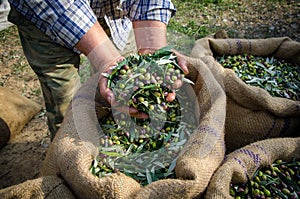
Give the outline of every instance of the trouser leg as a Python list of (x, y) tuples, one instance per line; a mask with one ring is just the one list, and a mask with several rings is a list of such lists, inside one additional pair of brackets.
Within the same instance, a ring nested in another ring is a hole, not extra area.
[(11, 10), (10, 16), (17, 26), (18, 28), (20, 38), (24, 53), (32, 69), (37, 75), (39, 79), (45, 102), (47, 121), (52, 140), (53, 139), (63, 120), (65, 112), (70, 102), (76, 91), (80, 86), (80, 78), (78, 74), (80, 59), (79, 55), (71, 50), (61, 46), (52, 42), (52, 40), (22, 16), (14, 10)]

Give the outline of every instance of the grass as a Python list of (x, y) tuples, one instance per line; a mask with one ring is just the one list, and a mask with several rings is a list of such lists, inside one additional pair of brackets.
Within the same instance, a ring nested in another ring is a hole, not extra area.
[(177, 9), (175, 16), (171, 19), (167, 29), (179, 32), (194, 38), (194, 39), (198, 39), (206, 36), (216, 31), (217, 27), (213, 26), (212, 23), (213, 21), (206, 12), (207, 8), (214, 9), (224, 10), (225, 8), (223, 0), (194, 0), (190, 1), (180, 0), (172, 0)]
[[(296, 30), (299, 24), (299, 19), (300, 3), (294, 0), (287, 1), (281, 0), (260, 0), (250, 1), (242, 0), (238, 1), (234, 0), (171, 0), (177, 9), (175, 16), (171, 18), (168, 28), (169, 33), (170, 32), (184, 35), (191, 40), (196, 40), (215, 33), (220, 30), (225, 30), (230, 38), (244, 38), (248, 39), (276, 37), (286, 36), (299, 41), (299, 31)], [(177, 41), (178, 37), (175, 44), (176, 47), (178, 42), (182, 45), (183, 41)], [(186, 46), (178, 46), (184, 50)], [(295, 29), (290, 25), (294, 23)]]
[(173, 2), (176, 7), (177, 11), (174, 17), (172, 17), (168, 25), (168, 43), (173, 46), (179, 51), (184, 54), (189, 54), (194, 44), (195, 40), (217, 32), (219, 29), (218, 27), (213, 25), (213, 21), (206, 13), (207, 8), (219, 7), (225, 9), (220, 5), (225, 5), (223, 0), (190, 0), (192, 1), (184, 0), (173, 0)]

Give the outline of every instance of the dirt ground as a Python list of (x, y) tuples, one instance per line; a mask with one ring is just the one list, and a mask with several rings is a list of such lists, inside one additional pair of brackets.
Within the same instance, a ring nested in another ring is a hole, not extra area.
[[(26, 125), (20, 134), (11, 138), (9, 142), (4, 148), (0, 149), (0, 189), (6, 187), (24, 182), (24, 181), (38, 177), (42, 163), (50, 143), (50, 139), (46, 123), (44, 104), (38, 80), (36, 76), (28, 65), (23, 53), (18, 36), (16, 27), (14, 26), (0, 32), (0, 85), (7, 87), (16, 92), (31, 99), (39, 104), (43, 105), (43, 109)], [(280, 27), (288, 27), (287, 24), (292, 22), (294, 28), (289, 28), (288, 35), (284, 35), (295, 39), (299, 39), (299, 29), (300, 25), (299, 21), (300, 17), (299, 9), (300, 5), (295, 3), (295, 7), (291, 7), (293, 15), (285, 15), (285, 17), (277, 21)], [(261, 14), (260, 18), (256, 18), (256, 23), (268, 26), (268, 17), (272, 16), (275, 12), (271, 10), (270, 13), (259, 13)], [(278, 35), (275, 31), (273, 36), (282, 36), (282, 32), (277, 29)], [(244, 26), (236, 30), (241, 32), (241, 34), (245, 32)], [(247, 21), (247, 15), (244, 15), (244, 19), (240, 21)], [(249, 13), (249, 18), (253, 18), (253, 13)], [(276, 12), (280, 13), (278, 10)], [(295, 22), (295, 17), (297, 18)]]
[[(21, 183), (29, 179), (33, 179), (38, 176), (41, 165), (50, 142), (50, 138), (48, 134), (46, 120), (43, 108), (24, 128), (21, 133), (11, 138), (8, 144), (4, 148), (0, 149), (0, 188), (2, 188)], [(43, 104), (39, 83), (35, 74), (28, 65), (23, 53), (17, 33), (17, 29), (13, 26), (4, 31), (9, 31), (9, 34), (1, 34), (1, 43), (0, 55), (1, 53), (0, 62), (0, 79), (1, 85), (11, 89), (11, 90), (32, 100), (39, 104)], [(3, 40), (8, 41), (4, 45)]]

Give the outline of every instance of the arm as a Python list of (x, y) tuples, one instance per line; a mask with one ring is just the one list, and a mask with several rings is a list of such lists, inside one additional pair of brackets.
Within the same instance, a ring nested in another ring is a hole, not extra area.
[(76, 0), (73, 1), (61, 0), (54, 1), (46, 0), (22, 1), (16, 0), (9, 0), (12, 6), (23, 15), (37, 27), (53, 40), (54, 42), (73, 50), (75, 46), (79, 41), (92, 27), (96, 23), (97, 19), (90, 6), (88, 1)]
[[(156, 51), (158, 49), (163, 47), (167, 45), (166, 30), (166, 24), (160, 21), (146, 20), (142, 20), (144, 21), (135, 21), (133, 22), (133, 26), (135, 34), (136, 42), (139, 53), (143, 54), (152, 53)], [(178, 64), (180, 65), (184, 73), (186, 74), (189, 72), (187, 66), (187, 64), (185, 60), (182, 56), (181, 54), (174, 50), (173, 50), (177, 57)]]
[(98, 22), (96, 22), (88, 31), (79, 41), (75, 46), (78, 50), (80, 50), (83, 54), (88, 55), (91, 51), (102, 43), (109, 39), (105, 32), (102, 28)]
[(133, 21), (133, 27), (135, 35), (137, 48), (139, 52), (140, 53), (144, 54), (153, 52), (158, 49), (167, 45), (166, 30), (166, 24), (160, 21), (154, 20), (143, 20), (141, 21)]
[[(166, 34), (167, 30), (167, 25), (171, 17), (175, 14), (176, 10), (174, 5), (172, 4), (171, 0), (152, 0), (154, 1), (140, 0), (138, 1), (132, 0), (130, 4), (126, 4), (131, 6), (132, 9), (127, 9), (129, 12), (129, 16), (133, 22), (133, 27), (135, 35), (138, 52), (143, 54), (148, 53), (153, 53), (154, 51), (167, 45), (167, 38)], [(184, 58), (178, 52), (174, 50), (174, 52), (178, 58), (178, 63), (186, 74), (188, 73), (187, 64)]]
[(103, 29), (97, 21), (92, 27), (79, 41), (75, 46), (75, 48), (79, 50), (88, 57), (89, 60), (91, 64), (93, 73), (98, 72), (102, 73), (103, 72), (110, 66), (116, 65), (118, 60), (122, 59), (121, 55), (119, 53), (113, 44), (108, 37)]

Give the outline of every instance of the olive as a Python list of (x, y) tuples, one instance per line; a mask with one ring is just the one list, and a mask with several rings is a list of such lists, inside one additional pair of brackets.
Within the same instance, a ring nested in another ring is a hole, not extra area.
[[(243, 198), (277, 198), (276, 194), (280, 192), (290, 198), (297, 198), (297, 194), (294, 190), (295, 184), (300, 184), (299, 180), (297, 180), (297, 176), (296, 172), (299, 172), (297, 168), (296, 170), (294, 166), (296, 162), (294, 159), (290, 162), (285, 162), (279, 159), (279, 160), (274, 161), (274, 163), (266, 167), (259, 169), (251, 179), (250, 183), (235, 184), (231, 183), (230, 188), (230, 192), (231, 196), (235, 196), (237, 192)], [(277, 177), (280, 172), (287, 179), (284, 181), (280, 178)], [(253, 189), (252, 190), (252, 195), (249, 195), (250, 192), (245, 190), (249, 188)], [(295, 183), (292, 187), (290, 183), (286, 183), (290, 181), (294, 181)], [(234, 194), (232, 190), (237, 190)], [(292, 176), (291, 173), (296, 173)], [(276, 173), (276, 176), (273, 174)]]
[[(109, 82), (110, 88), (116, 96), (118, 104), (133, 107), (147, 113), (151, 111), (149, 115), (161, 118), (162, 113), (166, 113), (165, 122), (165, 126), (150, 126), (149, 123), (152, 118), (146, 119), (138, 119), (131, 117), (137, 128), (132, 128), (127, 120), (128, 116), (121, 113), (121, 116), (116, 119), (111, 116), (103, 119), (103, 121), (100, 125), (106, 137), (99, 140), (100, 145), (107, 148), (105, 159), (97, 164), (99, 166), (91, 170), (99, 176), (107, 176), (108, 173), (117, 172), (111, 165), (114, 165), (114, 161), (120, 156), (116, 153), (127, 154), (132, 154), (136, 152), (144, 152), (156, 150), (165, 147), (172, 146), (166, 153), (172, 160), (176, 158), (177, 154), (184, 146), (173, 147), (170, 143), (179, 143), (185, 136), (178, 136), (177, 131), (179, 123), (177, 120), (179, 111), (193, 112), (193, 109), (189, 103), (186, 104), (189, 108), (182, 110), (176, 98), (176, 93), (183, 83), (184, 79), (184, 75), (178, 65), (170, 63), (158, 66), (164, 68), (158, 70), (152, 65), (148, 65), (153, 61), (167, 59), (174, 59), (173, 56), (169, 57), (156, 57), (152, 55), (137, 55), (126, 57), (126, 65), (122, 66), (120, 65), (115, 67), (109, 78)], [(182, 129), (193, 128), (193, 125), (186, 123)], [(170, 163), (164, 162), (165, 167), (163, 172), (167, 172)], [(140, 181), (142, 177), (132, 174), (130, 176)], [(155, 105), (159, 105), (159, 109), (155, 110)], [(124, 172), (121, 168), (119, 172)]]
[[(255, 80), (255, 81), (251, 81), (251, 85), (260, 87), (268, 91), (272, 96), (288, 98), (294, 100), (299, 100), (300, 98), (297, 90), (300, 86), (300, 82), (298, 80), (300, 77), (299, 66), (289, 63), (284, 60), (272, 57), (271, 59), (264, 57), (255, 56), (245, 54), (247, 55), (240, 55), (226, 56), (216, 57), (217, 61), (221, 64), (226, 68), (231, 68), (244, 82), (248, 83), (249, 80)], [(258, 78), (264, 80), (269, 79), (273, 79), (273, 81), (266, 81), (256, 80)], [(272, 63), (268, 60), (273, 60)]]

